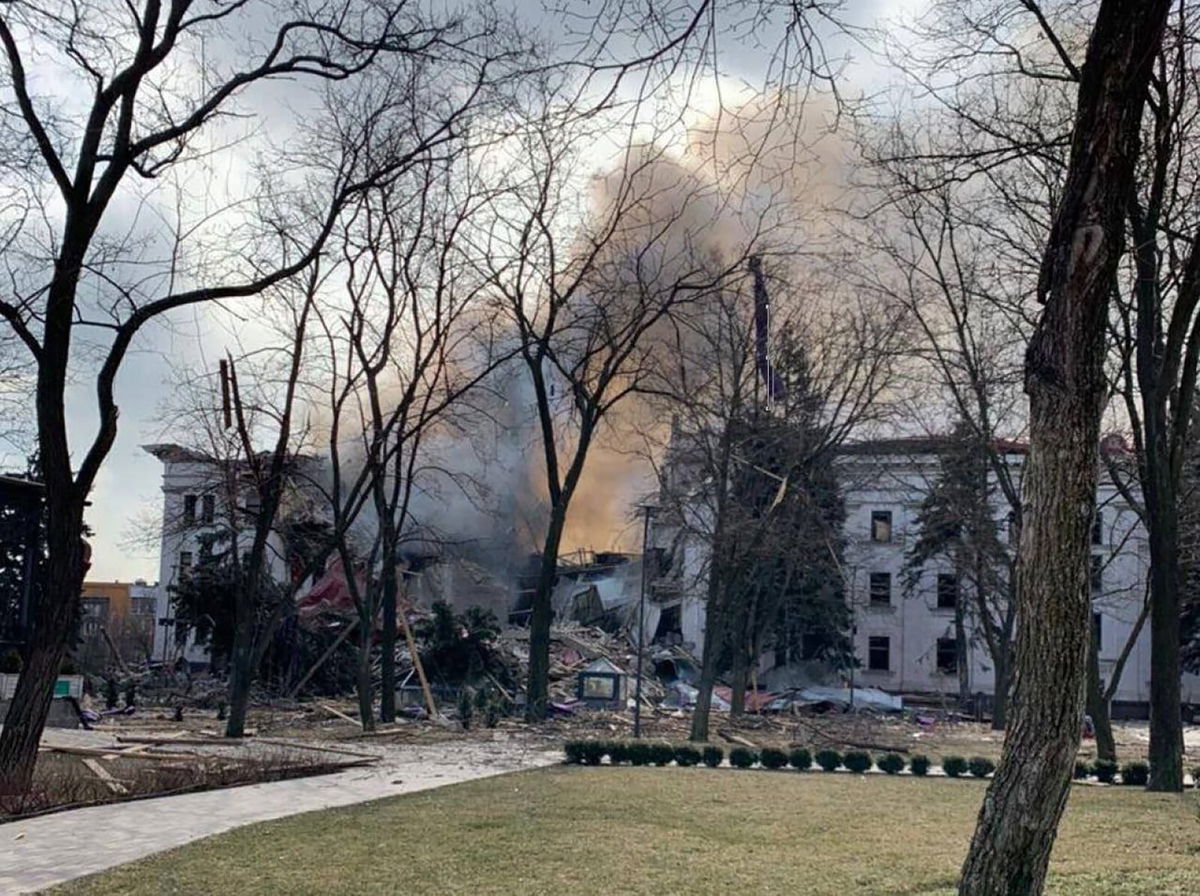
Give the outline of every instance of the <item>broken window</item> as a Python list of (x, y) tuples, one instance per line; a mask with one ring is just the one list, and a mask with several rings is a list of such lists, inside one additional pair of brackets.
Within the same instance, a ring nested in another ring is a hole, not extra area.
[(178, 572), (178, 576), (181, 580), (187, 577), (190, 573), (193, 559), (193, 555), (191, 551), (181, 551), (179, 555)]
[(945, 674), (956, 674), (958, 670), (958, 654), (956, 638), (937, 638), (936, 653), (936, 663), (938, 671)]
[(211, 494), (205, 494), (202, 500), (202, 523), (210, 525), (214, 522), (215, 512), (215, 496)]
[(952, 574), (939, 574), (937, 578), (937, 609), (953, 609), (957, 606), (959, 593), (959, 585), (957, 577)]
[(891, 605), (891, 572), (872, 572), (870, 576), (869, 589), (869, 597), (871, 605)]
[(868, 641), (868, 669), (874, 671), (890, 671), (890, 638), (886, 636), (869, 636)]
[(1091, 591), (1093, 595), (1100, 595), (1103, 591), (1103, 559), (1101, 555), (1095, 554), (1091, 556), (1090, 581)]
[(892, 515), (891, 511), (883, 510), (877, 510), (871, 512), (871, 540), (880, 543), (886, 543), (892, 541)]
[(196, 520), (196, 514), (197, 496), (193, 494), (184, 495), (183, 508), (183, 523), (189, 526), (194, 524)]
[(1093, 522), (1091, 533), (1091, 541), (1092, 545), (1099, 546), (1104, 544), (1103, 521), (1103, 512), (1097, 509)]

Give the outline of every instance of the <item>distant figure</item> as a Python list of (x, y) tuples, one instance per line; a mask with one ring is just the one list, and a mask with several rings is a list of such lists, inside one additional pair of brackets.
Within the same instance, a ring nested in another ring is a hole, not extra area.
[(1085, 715), (1083, 721), (1083, 739), (1094, 739), (1095, 735), (1094, 723), (1090, 715)]

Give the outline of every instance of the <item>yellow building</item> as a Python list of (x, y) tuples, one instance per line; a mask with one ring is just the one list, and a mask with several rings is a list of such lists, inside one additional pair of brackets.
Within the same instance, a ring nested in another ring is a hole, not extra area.
[(130, 665), (139, 664), (149, 659), (152, 649), (156, 620), (156, 587), (139, 580), (133, 583), (85, 581), (81, 592), (81, 609), (80, 642), (76, 649), (76, 657), (83, 671), (99, 673), (111, 666), (121, 665), (112, 654), (114, 648), (119, 651), (121, 660)]

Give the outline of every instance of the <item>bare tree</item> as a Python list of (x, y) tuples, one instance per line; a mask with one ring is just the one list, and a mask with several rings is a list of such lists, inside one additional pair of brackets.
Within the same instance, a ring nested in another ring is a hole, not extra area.
[[(453, 119), (415, 130), (398, 158), (359, 153), (362, 141), (291, 178), (229, 198), (222, 211), (184, 209), (184, 179), (207, 176), (206, 164), (231, 159), (229, 134), (221, 129), (252, 87), (280, 79), (332, 83), (349, 81), (382, 59), (415, 66), (444, 54), (475, 61), (480, 34), (446, 19), (426, 19), (409, 4), (386, 6), (348, 0), (327, 4), (274, 5), (180, 0), (149, 0), (114, 11), (107, 3), (65, 2), (6, 2), (0, 21), (5, 63), (4, 178), (24, 190), (39, 216), (28, 219), (21, 238), (28, 257), (44, 263), (28, 266), (0, 306), (0, 314), (35, 364), (38, 440), (48, 508), (48, 575), (24, 669), (0, 738), (0, 791), (28, 789), (55, 678), (76, 608), (86, 561), (81, 535), (86, 498), (115, 439), (118, 417), (114, 383), (128, 350), (148, 323), (179, 308), (256, 294), (302, 271), (317, 257), (345, 202), (384, 172), (434, 147), (452, 131)], [(150, 187), (174, 182), (178, 188), (174, 232), (118, 231), (117, 207), (129, 200), (148, 205)], [(64, 394), (78, 364), (93, 364), (98, 428), (74, 453), (68, 439)], [(80, 110), (65, 97), (38, 95), (28, 67), (47, 59), (84, 101)], [(289, 212), (279, 201), (287, 191), (310, 200)], [(228, 48), (224, 61), (214, 60), (214, 47)], [(360, 131), (378, 123), (368, 117)]]
[(1045, 306), (1026, 355), (1026, 388), (1030, 398), (1031, 453), (1025, 472), (1025, 515), (1018, 560), (1018, 633), (1013, 705), (1000, 764), (986, 794), (959, 886), (963, 894), (1039, 893), (1043, 889), (1051, 848), (1067, 797), (1079, 735), (1087, 652), (1089, 593), (1086, 570), (1097, 483), (1099, 426), (1106, 390), (1104, 350), (1111, 285), (1123, 250), (1125, 213), (1132, 195), (1146, 89), (1170, 4), (1103, 0), (1097, 13), (1081, 74), (1069, 167), (1045, 253), (1038, 293)]

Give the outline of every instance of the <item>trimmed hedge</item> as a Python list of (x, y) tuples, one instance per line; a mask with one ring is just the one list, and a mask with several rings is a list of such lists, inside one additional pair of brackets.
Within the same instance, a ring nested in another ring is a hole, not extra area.
[(788, 762), (791, 767), (799, 771), (808, 771), (812, 765), (812, 756), (809, 750), (805, 748), (793, 748), (788, 755)]
[(665, 743), (655, 743), (650, 745), (650, 759), (654, 765), (661, 767), (669, 765), (675, 759), (675, 749), (672, 745)]
[(676, 764), (682, 767), (692, 767), (697, 765), (701, 759), (701, 751), (694, 747), (689, 745), (679, 745), (674, 748), (674, 756)]
[(629, 761), (629, 744), (619, 741), (614, 741), (609, 743), (608, 748), (608, 754), (611, 765), (619, 765)]
[(721, 765), (724, 758), (724, 752), (722, 748), (710, 745), (704, 747), (701, 752), (701, 758), (704, 764), (710, 768), (715, 768)]
[(894, 753), (887, 753), (876, 760), (875, 765), (882, 771), (890, 775), (895, 775), (902, 771), (905, 767), (905, 759), (900, 754)]
[(829, 749), (824, 749), (817, 752), (815, 756), (816, 763), (826, 772), (832, 772), (838, 769), (842, 764), (842, 755), (837, 751)]
[(1124, 764), (1121, 768), (1121, 783), (1125, 785), (1134, 786), (1146, 786), (1149, 778), (1149, 765), (1144, 762), (1136, 761)]
[(1097, 759), (1093, 765), (1092, 772), (1101, 783), (1112, 784), (1118, 769), (1117, 763), (1109, 760)]
[(651, 764), (651, 745), (640, 741), (629, 743), (627, 749), (628, 758), (631, 764), (639, 767)]
[(909, 764), (911, 773), (916, 776), (926, 776), (931, 765), (930, 759), (923, 754), (917, 754), (912, 756)]
[(751, 767), (759, 760), (758, 752), (741, 746), (731, 749), (729, 756), (729, 760), (731, 765), (736, 768), (746, 769)]
[(944, 771), (947, 776), (954, 778), (960, 777), (967, 772), (969, 768), (967, 760), (960, 756), (948, 756), (943, 758), (942, 766)]
[(1077, 780), (1084, 780), (1088, 778), (1091, 772), (1091, 767), (1089, 763), (1082, 761), (1076, 761), (1073, 778)]
[(976, 756), (969, 759), (968, 766), (972, 775), (978, 778), (985, 778), (993, 772), (994, 772), (996, 767), (995, 762), (988, 758)]
[(761, 750), (759, 760), (762, 766), (765, 768), (774, 770), (784, 768), (788, 762), (788, 755), (783, 750), (774, 748), (766, 747)]
[(856, 773), (864, 773), (872, 768), (873, 764), (872, 758), (869, 753), (861, 751), (847, 751), (842, 758), (842, 763), (845, 768), (851, 772)]
[(569, 764), (580, 764), (582, 761), (582, 742), (578, 741), (567, 741), (564, 746), (565, 761)]

